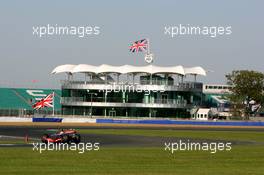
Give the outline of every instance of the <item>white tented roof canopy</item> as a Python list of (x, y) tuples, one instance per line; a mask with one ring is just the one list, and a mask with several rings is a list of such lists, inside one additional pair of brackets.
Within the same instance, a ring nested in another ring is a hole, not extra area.
[(184, 68), (184, 67), (180, 65), (178, 66), (174, 66), (164, 67), (152, 65), (142, 66), (134, 66), (130, 65), (114, 66), (105, 64), (99, 65), (101, 66), (96, 66), (85, 64), (74, 65), (72, 64), (64, 64), (66, 65), (61, 65), (56, 67), (52, 72), (52, 74), (65, 73), (92, 73), (96, 74), (105, 73), (116, 73), (120, 74), (137, 73), (159, 74), (163, 74), (167, 73), (170, 74), (189, 75), (187, 74), (196, 75), (201, 75), (206, 76), (206, 72), (202, 67), (198, 67)]
[(185, 74), (189, 74), (200, 75), (206, 76), (206, 72), (203, 68), (198, 66), (198, 67), (184, 68)]

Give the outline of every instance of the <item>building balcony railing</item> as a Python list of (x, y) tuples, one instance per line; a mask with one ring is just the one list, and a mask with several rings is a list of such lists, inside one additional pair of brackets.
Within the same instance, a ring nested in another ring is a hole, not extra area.
[(117, 101), (105, 101), (99, 100), (95, 98), (92, 102), (88, 100), (84, 100), (86, 99), (83, 97), (62, 97), (61, 100), (61, 104), (67, 106), (89, 106), (108, 107), (141, 107), (166, 108), (189, 108), (193, 106), (195, 104), (187, 104), (187, 101), (185, 100), (169, 99), (155, 99), (151, 101), (147, 102), (143, 100), (141, 103), (135, 102), (122, 102), (122, 99)]
[(202, 91), (202, 88), (203, 84), (199, 82), (185, 82), (173, 84), (174, 83), (165, 83), (164, 85), (164, 81), (156, 81), (152, 82), (148, 81), (140, 82), (143, 84), (133, 83), (129, 83), (131, 82), (124, 83), (120, 82), (120, 83), (115, 82), (111, 82), (93, 81), (86, 81), (88, 82), (82, 81), (76, 81), (62, 80), (62, 88), (67, 89), (95, 89), (93, 90), (99, 89), (103, 90), (116, 89), (121, 89), (119, 88), (126, 89), (132, 89), (130, 88), (139, 89), (157, 90), (164, 91)]

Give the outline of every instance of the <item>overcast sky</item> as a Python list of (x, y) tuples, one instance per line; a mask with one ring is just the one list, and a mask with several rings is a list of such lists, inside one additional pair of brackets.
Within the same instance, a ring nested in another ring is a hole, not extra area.
[[(66, 64), (89, 64), (96, 65), (105, 64), (120, 65), (124, 64), (139, 65), (145, 65), (142, 53), (133, 54), (128, 51), (129, 44), (138, 39), (149, 38), (151, 42), (151, 49), (155, 56), (154, 64), (162, 66), (182, 65), (186, 67), (201, 66), (205, 69), (214, 72), (209, 72), (207, 77), (200, 77), (199, 80), (206, 83), (225, 83), (225, 74), (235, 69), (251, 69), (263, 72), (264, 62), (264, 46), (263, 42), (264, 22), (264, 1), (250, 0), (228, 0), (214, 1), (210, 0), (198, 1), (154, 0), (114, 1), (55, 1), (15, 1), (10, 0), (0, 3), (0, 61), (0, 86), (12, 86), (17, 87), (28, 86), (60, 88), (59, 80), (64, 78), (64, 75), (51, 75), (50, 73), (57, 65)], [(32, 34), (34, 26), (43, 26), (48, 24), (62, 26), (100, 26), (100, 35), (81, 38), (74, 36), (56, 36), (40, 38)], [(172, 38), (164, 34), (164, 26), (176, 26), (180, 24), (195, 26), (232, 26), (232, 34), (213, 38), (206, 36), (181, 36)]]

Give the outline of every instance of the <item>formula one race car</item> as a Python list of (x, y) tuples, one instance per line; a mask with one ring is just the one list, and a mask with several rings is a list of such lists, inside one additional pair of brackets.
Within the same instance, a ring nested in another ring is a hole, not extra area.
[(63, 130), (59, 130), (57, 133), (51, 134), (44, 134), (41, 139), (43, 143), (76, 143), (76, 144), (80, 143), (81, 139), (80, 133), (79, 135), (76, 130), (71, 129), (65, 130), (61, 129)]

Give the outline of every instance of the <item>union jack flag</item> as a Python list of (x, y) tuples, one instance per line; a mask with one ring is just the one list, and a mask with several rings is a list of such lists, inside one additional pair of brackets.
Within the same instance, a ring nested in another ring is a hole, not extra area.
[(49, 107), (53, 107), (53, 103), (54, 93), (48, 95), (44, 98), (43, 98), (34, 104), (32, 107), (33, 108), (37, 110), (42, 108)]
[(130, 47), (130, 51), (133, 52), (146, 52), (148, 47), (148, 43), (147, 39), (143, 39), (141, 40), (135, 41)]

